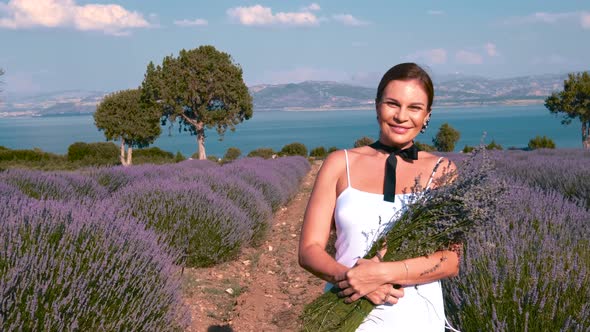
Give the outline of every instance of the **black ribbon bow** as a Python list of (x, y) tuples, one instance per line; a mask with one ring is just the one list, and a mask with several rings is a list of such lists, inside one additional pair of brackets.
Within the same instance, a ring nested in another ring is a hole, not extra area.
[(369, 146), (377, 150), (383, 150), (390, 154), (386, 163), (384, 187), (384, 201), (395, 202), (396, 176), (396, 169), (397, 163), (396, 154), (405, 159), (417, 160), (419, 148), (413, 144), (408, 148), (404, 149), (395, 148), (384, 144), (379, 141), (377, 141), (369, 145)]

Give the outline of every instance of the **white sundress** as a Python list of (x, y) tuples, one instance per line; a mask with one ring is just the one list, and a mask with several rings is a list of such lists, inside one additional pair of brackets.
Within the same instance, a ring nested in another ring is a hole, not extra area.
[[(334, 215), (337, 235), (335, 260), (348, 267), (353, 267), (358, 259), (365, 255), (384, 229), (389, 229), (407, 207), (411, 194), (397, 194), (394, 202), (383, 201), (383, 194), (368, 193), (354, 188), (350, 185), (350, 177), (348, 155), (344, 149), (346, 159), (347, 187), (337, 198)], [(404, 286), (404, 295), (395, 305), (387, 304), (376, 306), (356, 331), (445, 331), (445, 317), (442, 290), (439, 280), (431, 283)], [(435, 167), (429, 180), (426, 189), (430, 186), (436, 167)], [(333, 285), (329, 284), (325, 288), (329, 289)], [(438, 165), (442, 158), (438, 158)]]

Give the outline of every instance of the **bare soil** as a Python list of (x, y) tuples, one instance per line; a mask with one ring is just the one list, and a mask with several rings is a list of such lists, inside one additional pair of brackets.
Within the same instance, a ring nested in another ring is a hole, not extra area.
[(324, 282), (300, 267), (297, 261), (297, 252), (300, 230), (306, 205), (318, 170), (321, 163), (315, 162), (303, 181), (296, 197), (286, 206), (275, 213), (269, 233), (264, 244), (256, 248), (245, 248), (236, 260), (207, 268), (185, 269), (183, 276), (184, 298), (190, 309), (192, 321), (189, 331), (298, 331), (300, 326), (299, 316), (304, 306), (321, 294)]

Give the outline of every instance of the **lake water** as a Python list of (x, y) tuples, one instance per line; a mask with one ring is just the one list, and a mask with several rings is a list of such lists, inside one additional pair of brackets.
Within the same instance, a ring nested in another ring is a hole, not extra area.
[[(356, 139), (363, 136), (377, 137), (378, 132), (374, 111), (362, 110), (348, 110), (344, 111), (285, 111), (255, 112), (253, 118), (237, 126), (235, 132), (227, 132), (222, 142), (214, 130), (207, 130), (206, 149), (208, 155), (222, 156), (228, 147), (238, 147), (244, 155), (251, 150), (261, 147), (268, 147), (278, 150), (286, 144), (294, 142), (304, 143), (309, 149), (319, 146), (343, 148), (351, 147)], [(461, 133), (461, 138), (455, 149), (460, 150), (466, 145), (476, 145), (480, 142), (483, 132), (487, 132), (486, 143), (493, 139), (504, 147), (525, 147), (530, 139), (538, 135), (545, 135), (554, 140), (558, 148), (581, 148), (580, 122), (577, 120), (568, 126), (562, 125), (559, 118), (552, 114), (542, 105), (530, 106), (499, 106), (477, 107), (439, 108), (433, 110), (432, 120), (426, 133), (418, 136), (417, 140), (429, 144), (443, 122), (447, 122)], [(69, 145), (78, 141), (89, 142), (104, 141), (104, 135), (95, 128), (92, 115), (81, 115), (77, 116), (63, 116), (24, 118), (0, 118), (0, 144), (9, 148), (29, 149), (35, 147), (54, 153), (66, 153)], [(171, 152), (181, 151), (186, 157), (192, 155), (197, 149), (196, 138), (185, 132), (179, 133), (177, 124), (171, 131), (166, 126), (154, 145)]]

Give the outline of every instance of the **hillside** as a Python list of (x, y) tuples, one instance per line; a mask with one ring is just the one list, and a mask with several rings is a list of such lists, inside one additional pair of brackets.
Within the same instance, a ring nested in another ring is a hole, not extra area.
[[(491, 79), (480, 77), (448, 76), (435, 83), (435, 106), (454, 105), (504, 104), (542, 103), (545, 97), (563, 88), (563, 84), (566, 74), (548, 74), (500, 79)], [(372, 107), (376, 89), (329, 81), (305, 81), (300, 83), (295, 83), (272, 85), (256, 85), (249, 88), (253, 97), (255, 110), (260, 111), (304, 109), (363, 109)], [(0, 117), (29, 116), (38, 116), (88, 114), (93, 113), (97, 105), (107, 93), (100, 91), (65, 91), (19, 98), (7, 96), (0, 106)]]

